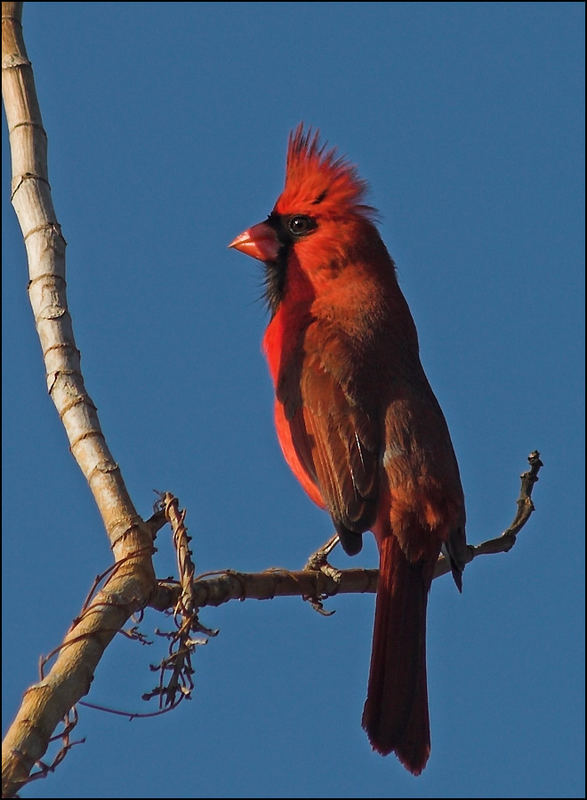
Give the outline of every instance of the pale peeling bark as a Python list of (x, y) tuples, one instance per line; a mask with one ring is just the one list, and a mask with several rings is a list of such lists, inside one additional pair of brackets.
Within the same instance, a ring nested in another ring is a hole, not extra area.
[(87, 480), (104, 522), (118, 568), (90, 605), (73, 624), (48, 675), (25, 692), (22, 705), (3, 743), (3, 796), (13, 796), (45, 752), (56, 727), (78, 700), (88, 692), (96, 666), (106, 646), (132, 613), (146, 604), (156, 584), (151, 562), (152, 534), (137, 513), (127, 491), (121, 473), (106, 444), (95, 408), (85, 388), (66, 298), (65, 265), (65, 242), (53, 206), (47, 168), (47, 140), (36, 95), (32, 68), (27, 56), (21, 29), (22, 3), (2, 2), (2, 87), (12, 155), (12, 202), (22, 231), (27, 253), (30, 280), (29, 295), (45, 364), (48, 390), (65, 428), (72, 453)]

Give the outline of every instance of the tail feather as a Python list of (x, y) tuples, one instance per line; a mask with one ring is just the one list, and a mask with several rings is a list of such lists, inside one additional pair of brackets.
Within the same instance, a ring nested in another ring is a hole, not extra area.
[(430, 738), (426, 672), (426, 618), (427, 600), (435, 562), (427, 560), (408, 561), (395, 536), (389, 535), (380, 542), (380, 575), (377, 593), (371, 661), (367, 695), (362, 722), (374, 749), (384, 756), (394, 751), (403, 765), (415, 775), (420, 774), (426, 765), (430, 751)]

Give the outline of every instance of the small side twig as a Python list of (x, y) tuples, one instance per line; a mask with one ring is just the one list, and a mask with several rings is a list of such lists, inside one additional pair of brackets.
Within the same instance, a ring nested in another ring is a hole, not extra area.
[[(520, 476), (521, 482), (520, 494), (517, 500), (517, 511), (511, 524), (497, 537), (486, 541), (478, 545), (467, 545), (468, 555), (466, 563), (481, 555), (491, 555), (503, 552), (508, 552), (515, 544), (519, 533), (529, 519), (535, 508), (531, 498), (532, 493), (535, 483), (539, 480), (538, 474), (543, 464), (538, 451), (532, 451), (527, 459), (531, 468)], [(444, 556), (440, 556), (434, 574), (434, 578), (450, 572), (450, 567)]]
[(168, 655), (157, 665), (152, 665), (151, 669), (159, 672), (159, 684), (152, 690), (142, 696), (146, 701), (158, 695), (160, 708), (169, 709), (174, 707), (183, 699), (189, 699), (194, 686), (192, 676), (194, 672), (191, 661), (194, 649), (199, 645), (207, 643), (205, 639), (193, 638), (192, 633), (202, 633), (208, 636), (215, 636), (219, 632), (203, 626), (198, 617), (198, 606), (194, 588), (194, 580), (195, 566), (189, 544), (191, 540), (185, 525), (186, 510), (180, 510), (177, 498), (167, 491), (160, 496), (161, 511), (171, 526), (173, 533), (173, 542), (176, 551), (179, 577), (178, 594), (174, 604), (174, 620), (177, 629), (170, 634), (156, 630), (157, 634), (170, 640)]
[(31, 772), (26, 780), (21, 782), (23, 785), (39, 779), (45, 778), (56, 769), (66, 756), (70, 749), (76, 745), (85, 743), (85, 737), (79, 740), (72, 741), (70, 737), (71, 733), (78, 723), (78, 716), (76, 707), (74, 705), (67, 713), (63, 720), (64, 729), (59, 733), (49, 738), (49, 744), (60, 739), (62, 743), (61, 747), (50, 764), (42, 760), (36, 761), (37, 771)]

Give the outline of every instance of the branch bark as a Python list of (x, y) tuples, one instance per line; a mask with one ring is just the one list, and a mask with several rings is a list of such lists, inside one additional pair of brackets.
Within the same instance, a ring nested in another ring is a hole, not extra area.
[[(326, 569), (306, 566), (303, 570), (270, 569), (259, 573), (245, 573), (228, 570), (201, 576), (194, 581), (191, 594), (194, 607), (218, 606), (229, 601), (251, 599), (265, 600), (280, 596), (298, 596), (318, 602), (338, 594), (373, 593), (377, 591), (378, 569), (350, 569), (340, 571), (328, 565)], [(530, 468), (520, 476), (521, 484), (516, 513), (512, 522), (499, 536), (476, 545), (467, 545), (462, 559), (466, 565), (479, 556), (508, 552), (516, 542), (517, 536), (535, 509), (531, 497), (542, 464), (538, 451), (533, 451), (528, 457)], [(151, 607), (161, 610), (177, 606), (183, 587), (178, 582), (161, 581), (150, 601)], [(436, 566), (434, 579), (451, 572), (450, 567), (446, 559), (441, 554)], [(313, 564), (314, 560), (310, 558), (308, 564)]]
[(32, 69), (22, 36), (22, 3), (2, 2), (2, 90), (9, 132), (12, 161), (12, 202), (24, 237), (29, 269), (29, 296), (45, 363), (47, 387), (68, 436), (71, 451), (87, 480), (102, 517), (118, 567), (92, 603), (74, 623), (66, 635), (55, 663), (47, 676), (25, 692), (21, 707), (3, 742), (3, 796), (13, 796), (46, 751), (53, 732), (61, 719), (67, 719), (66, 728), (71, 728), (68, 711), (89, 689), (95, 669), (107, 645), (132, 613), (145, 605), (155, 586), (155, 577), (151, 561), (152, 547), (151, 531), (138, 514), (129, 496), (120, 471), (107, 446), (98, 418), (96, 408), (85, 388), (66, 297), (65, 264), (65, 241), (53, 207), (47, 167), (47, 140), (36, 94)]

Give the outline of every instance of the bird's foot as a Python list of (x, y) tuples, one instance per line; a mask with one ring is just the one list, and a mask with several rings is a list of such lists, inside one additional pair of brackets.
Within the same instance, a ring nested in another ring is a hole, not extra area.
[[(341, 581), (341, 572), (327, 561), (329, 555), (340, 541), (338, 534), (334, 534), (326, 543), (312, 554), (308, 559), (303, 570), (318, 572), (323, 574), (338, 586)], [(323, 600), (337, 592), (330, 592), (330, 593), (305, 598), (317, 612), (325, 616), (329, 616), (336, 612), (325, 610), (323, 606)]]
[(328, 557), (340, 540), (338, 534), (334, 534), (326, 543), (312, 554), (308, 559), (304, 567), (305, 570), (322, 571), (334, 580), (340, 582), (340, 571), (331, 566), (328, 562)]

